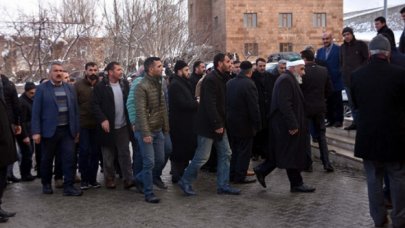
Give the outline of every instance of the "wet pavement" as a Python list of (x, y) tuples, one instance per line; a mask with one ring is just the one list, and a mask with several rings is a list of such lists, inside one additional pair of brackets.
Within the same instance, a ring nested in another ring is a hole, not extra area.
[[(285, 170), (277, 169), (266, 178), (268, 188), (264, 189), (257, 183), (245, 185), (238, 185), (242, 191), (242, 196), (224, 196), (216, 194), (215, 175), (211, 173), (201, 172), (194, 188), (198, 195), (194, 197), (185, 197), (177, 185), (171, 184), (168, 166), (164, 171), (164, 180), (169, 186), (169, 190), (155, 190), (156, 195), (162, 199), (161, 203), (155, 205), (144, 202), (144, 196), (133, 190), (124, 190), (121, 182), (117, 182), (117, 190), (108, 190), (104, 188), (87, 190), (82, 197), (63, 197), (61, 189), (54, 189), (54, 195), (41, 195), (41, 186), (39, 178), (32, 182), (10, 184), (7, 189), (3, 201), (3, 208), (12, 211), (17, 211), (17, 215), (4, 224), (0, 224), (0, 227), (105, 227), (275, 227), (289, 228), (328, 227), (350, 228), (373, 227), (373, 223), (369, 215), (367, 193), (364, 175), (360, 172), (338, 169), (333, 173), (325, 173), (319, 163), (314, 163), (314, 173), (303, 173), (305, 183), (316, 186), (318, 190), (314, 193), (290, 193), (289, 184)], [(101, 183), (103, 178), (100, 174), (99, 179)]]

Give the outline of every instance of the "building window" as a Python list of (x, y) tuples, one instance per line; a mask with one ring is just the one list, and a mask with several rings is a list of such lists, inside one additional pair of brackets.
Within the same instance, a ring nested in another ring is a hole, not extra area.
[(244, 46), (244, 50), (245, 56), (258, 56), (258, 43), (245, 43)]
[(293, 50), (292, 45), (293, 47), (292, 43), (280, 43), (280, 52), (292, 52)]
[(316, 27), (326, 27), (326, 13), (314, 13), (313, 16), (313, 26)]
[(292, 26), (292, 13), (280, 13), (279, 16), (279, 27), (291, 28)]
[(244, 27), (247, 28), (252, 28), (257, 27), (257, 13), (244, 13), (244, 21), (243, 19)]

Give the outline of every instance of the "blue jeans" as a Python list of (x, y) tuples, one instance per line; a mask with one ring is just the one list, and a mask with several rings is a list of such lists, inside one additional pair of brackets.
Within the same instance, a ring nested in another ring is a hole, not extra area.
[(171, 140), (170, 135), (169, 133), (165, 133), (164, 136), (164, 161), (160, 166), (156, 166), (153, 171), (153, 175), (154, 179), (160, 179), (163, 170), (166, 165), (169, 158), (172, 152), (172, 144)]
[[(161, 177), (162, 173), (163, 170), (171, 154), (172, 150), (172, 145), (171, 141), (170, 134), (166, 133), (165, 135), (164, 133), (164, 162), (160, 165), (159, 166), (155, 164), (155, 166), (153, 170), (153, 178), (156, 179)], [(133, 175), (135, 178), (137, 174), (142, 171), (142, 157), (139, 150), (139, 147), (138, 142), (137, 144), (134, 148), (133, 161)]]
[(382, 226), (387, 215), (387, 210), (384, 203), (383, 182), (384, 173), (386, 173), (390, 182), (390, 189), (393, 208), (391, 215), (393, 227), (405, 227), (405, 178), (405, 161), (389, 162), (383, 162), (364, 160), (364, 167), (366, 172), (369, 202), (370, 212), (376, 226)]
[(141, 172), (142, 170), (142, 158), (139, 147), (139, 143), (137, 137), (136, 138), (136, 133), (134, 133), (135, 140), (134, 141), (134, 145), (132, 145), (133, 150), (133, 154), (132, 158), (133, 160), (132, 164), (133, 172), (133, 177), (136, 178), (137, 174)]
[(65, 189), (70, 187), (74, 184), (73, 180), (75, 144), (74, 139), (71, 135), (70, 132), (69, 126), (64, 126), (62, 127), (57, 127), (54, 135), (50, 138), (42, 138), (41, 143), (42, 147), (41, 151), (42, 155), (41, 166), (41, 176), (43, 185), (47, 184), (51, 184), (52, 172), (52, 166), (55, 155), (59, 154), (64, 178), (64, 187)]
[(352, 97), (351, 91), (349, 87), (345, 87), (346, 92), (348, 100), (352, 115), (354, 125), (355, 124), (357, 123), (357, 109), (354, 107)]
[(101, 149), (98, 142), (96, 140), (96, 129), (91, 129), (81, 128), (80, 132), (79, 155), (79, 168), (81, 175), (82, 182), (90, 183), (92, 184), (96, 182), (96, 179), (98, 170), (98, 166), (101, 156)]
[(185, 184), (191, 185), (193, 181), (195, 181), (197, 177), (198, 172), (203, 165), (207, 162), (210, 156), (213, 143), (217, 152), (217, 188), (224, 188), (229, 185), (230, 165), (231, 153), (232, 155), (226, 131), (224, 134), (221, 140), (214, 141), (213, 139), (205, 137), (198, 135), (197, 139), (198, 145), (194, 157), (191, 162), (186, 169), (181, 180)]
[(143, 182), (144, 188), (144, 192), (145, 196), (153, 194), (153, 171), (154, 167), (161, 167), (164, 163), (164, 136), (162, 131), (154, 132), (152, 134), (152, 143), (150, 144), (144, 143), (142, 133), (137, 131), (135, 134), (138, 141), (140, 153), (142, 157), (142, 161), (143, 165), (142, 171), (137, 174), (136, 179)]

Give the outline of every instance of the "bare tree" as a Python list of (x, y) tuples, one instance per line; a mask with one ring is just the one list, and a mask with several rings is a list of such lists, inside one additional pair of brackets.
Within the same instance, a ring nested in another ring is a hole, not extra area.
[(9, 27), (14, 41), (12, 45), (17, 49), (17, 66), (28, 69), (28, 73), (20, 79), (23, 81), (28, 79), (37, 80), (45, 75), (45, 66), (51, 62), (57, 60), (63, 62), (68, 62), (71, 55), (71, 51), (81, 37), (93, 37), (97, 32), (97, 23), (94, 12), (95, 5), (95, 1), (89, 0), (64, 0), (59, 6), (49, 6), (46, 8), (39, 4), (38, 7), (38, 14), (31, 16), (20, 12), (18, 19), (10, 22)]
[(132, 66), (137, 63), (140, 58), (151, 56), (157, 56), (164, 60), (169, 59), (181, 58), (187, 61), (192, 62), (211, 52), (212, 47), (207, 45), (209, 38), (208, 34), (197, 34), (202, 41), (205, 36), (205, 41), (197, 45), (192, 43), (192, 38), (189, 34), (187, 21), (186, 2), (183, 0), (164, 0), (154, 1), (132, 0), (125, 0), (121, 2), (114, 1), (112, 7), (104, 3), (103, 15), (106, 21), (106, 26), (108, 43), (106, 44), (109, 50), (108, 59), (110, 61), (114, 60), (122, 63), (128, 72), (133, 71)]

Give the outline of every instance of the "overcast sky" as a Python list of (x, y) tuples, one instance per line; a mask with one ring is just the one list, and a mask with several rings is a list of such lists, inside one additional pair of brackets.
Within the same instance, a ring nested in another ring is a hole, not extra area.
[[(0, 9), (2, 12), (5, 8), (8, 13), (13, 15), (17, 12), (21, 10), (27, 13), (34, 13), (37, 8), (38, 10), (38, 2), (44, 5), (50, 2), (54, 3), (59, 1), (57, 0), (12, 0), (11, 2), (6, 0), (0, 0)], [(381, 7), (384, 5), (384, 0), (344, 0), (344, 12), (348, 12), (366, 9), (370, 8)], [(405, 1), (403, 0), (387, 0), (389, 5), (394, 5), (403, 4)], [(2, 17), (3, 21), (6, 18)], [(297, 0), (297, 4), (299, 3)]]

